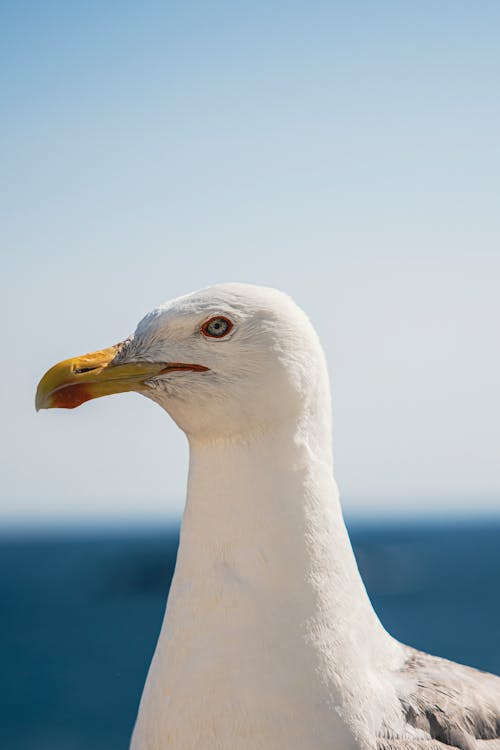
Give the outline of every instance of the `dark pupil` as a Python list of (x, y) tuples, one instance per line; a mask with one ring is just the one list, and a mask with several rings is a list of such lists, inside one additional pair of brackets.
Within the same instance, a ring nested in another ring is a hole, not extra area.
[(222, 320), (216, 320), (211, 323), (209, 327), (210, 332), (217, 335), (222, 335), (227, 328), (227, 323)]

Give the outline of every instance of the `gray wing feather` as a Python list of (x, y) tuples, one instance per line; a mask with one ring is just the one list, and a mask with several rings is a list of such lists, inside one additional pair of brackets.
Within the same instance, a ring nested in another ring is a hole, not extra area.
[(378, 745), (380, 750), (446, 750), (446, 746), (466, 750), (500, 750), (500, 677), (427, 654), (407, 647), (407, 658), (401, 673), (407, 689), (399, 696), (405, 720), (410, 727), (423, 731), (430, 739), (424, 740), (389, 738), (380, 738)]
[[(379, 739), (377, 743), (377, 750), (456, 750), (454, 747), (435, 740), (396, 739)], [(500, 750), (500, 739), (492, 740), (477, 740), (476, 746), (477, 750)]]

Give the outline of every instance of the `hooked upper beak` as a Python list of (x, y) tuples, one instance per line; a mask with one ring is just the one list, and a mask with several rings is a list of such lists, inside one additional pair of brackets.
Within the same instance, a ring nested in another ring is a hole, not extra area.
[(59, 362), (47, 371), (38, 384), (35, 402), (36, 410), (52, 408), (74, 408), (89, 400), (108, 395), (130, 391), (140, 391), (147, 380), (172, 371), (188, 370), (202, 372), (210, 369), (201, 365), (177, 363), (136, 361), (124, 362), (115, 360), (124, 343), (120, 343), (111, 347), (88, 354)]

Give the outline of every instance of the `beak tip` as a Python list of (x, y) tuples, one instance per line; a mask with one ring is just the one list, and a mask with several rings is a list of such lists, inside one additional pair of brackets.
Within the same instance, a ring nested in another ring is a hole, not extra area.
[(48, 408), (47, 405), (47, 395), (43, 386), (43, 377), (37, 387), (35, 398), (35, 411), (38, 412), (42, 409)]
[(44, 404), (42, 400), (39, 396), (38, 393), (35, 399), (35, 410), (37, 413), (41, 410), (45, 408), (47, 408)]

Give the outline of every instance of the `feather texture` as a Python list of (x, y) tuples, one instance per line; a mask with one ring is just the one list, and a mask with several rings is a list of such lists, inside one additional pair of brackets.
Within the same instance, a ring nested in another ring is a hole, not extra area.
[(406, 647), (407, 657), (400, 673), (405, 685), (412, 684), (411, 690), (399, 696), (406, 725), (423, 732), (431, 739), (409, 742), (403, 738), (380, 737), (377, 750), (402, 750), (409, 748), (435, 750), (431, 743), (467, 750), (500, 750), (500, 677)]

